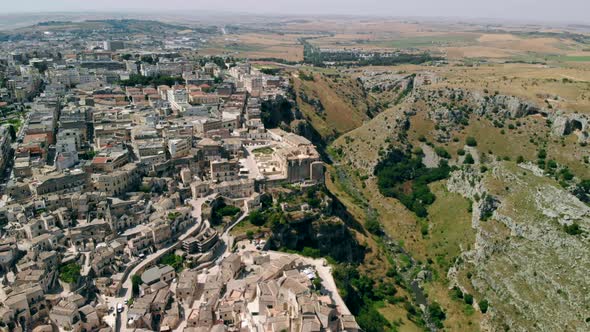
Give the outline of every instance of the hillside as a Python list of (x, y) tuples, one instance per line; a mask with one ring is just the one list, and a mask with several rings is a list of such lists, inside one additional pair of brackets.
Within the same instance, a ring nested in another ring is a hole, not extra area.
[(342, 134), (359, 127), (369, 119), (375, 105), (374, 100), (368, 96), (361, 85), (347, 75), (343, 75), (335, 71), (324, 70), (324, 71), (301, 70), (293, 73), (292, 77), (294, 90), (298, 107), (304, 117), (326, 141), (331, 141)]
[[(363, 69), (354, 74), (365, 79), (365, 85), (380, 86), (370, 90), (373, 97), (381, 102), (389, 101), (390, 108), (358, 128), (337, 139), (329, 148), (336, 162), (331, 170), (328, 186), (364, 222), (366, 229), (375, 228), (374, 221), (378, 221), (384, 233), (377, 236), (387, 243), (399, 272), (410, 270), (400, 288), (410, 292), (414, 305), (423, 302), (420, 293), (407, 285), (418, 284), (427, 297), (427, 309), (422, 316), (430, 327), (438, 325), (449, 330), (555, 330), (565, 326), (572, 330), (585, 330), (588, 307), (575, 309), (586, 301), (574, 290), (589, 287), (588, 280), (576, 272), (565, 275), (558, 272), (568, 266), (585, 266), (584, 254), (588, 249), (587, 234), (590, 224), (587, 191), (584, 180), (590, 178), (588, 139), (588, 86), (585, 72), (569, 68), (544, 68), (526, 65), (513, 65), (511, 78), (502, 78), (503, 68), (424, 68), (413, 66), (395, 69), (401, 74), (393, 78), (388, 74), (375, 74), (373, 69)], [(390, 82), (409, 77), (413, 80), (407, 94), (393, 93), (398, 88), (379, 85), (380, 75), (386, 75), (381, 81)], [(440, 305), (445, 314), (441, 324), (430, 311)], [(448, 165), (449, 172), (436, 173), (440, 165)], [(578, 80), (555, 78), (576, 74)], [(399, 151), (397, 158), (392, 156), (393, 151)], [(388, 167), (395, 171), (385, 175)], [(552, 315), (549, 308), (559, 312)]]

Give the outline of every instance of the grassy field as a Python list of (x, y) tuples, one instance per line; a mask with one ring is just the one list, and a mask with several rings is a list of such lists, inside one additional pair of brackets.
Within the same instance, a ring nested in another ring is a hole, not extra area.
[(415, 48), (425, 48), (445, 46), (452, 46), (472, 44), (476, 42), (479, 36), (478, 34), (464, 33), (458, 33), (456, 34), (449, 34), (425, 36), (419, 36), (413, 37), (390, 41), (381, 42), (380, 44), (386, 47), (402, 49)]
[(424, 330), (411, 321), (407, 319), (405, 310), (401, 305), (384, 304), (384, 306), (378, 310), (388, 321), (393, 323), (396, 327), (398, 332), (420, 332)]
[(471, 249), (475, 240), (475, 234), (471, 224), (471, 213), (467, 210), (470, 206), (470, 202), (458, 194), (448, 192), (446, 188), (446, 181), (440, 181), (430, 185), (431, 191), (435, 194), (436, 199), (432, 206), (428, 207), (429, 215), (428, 220), (430, 227), (428, 235), (426, 239), (428, 256), (435, 261), (439, 273), (443, 274), (442, 277), (462, 251)]
[(484, 32), (485, 26), (468, 25), (438, 22), (422, 23), (391, 20), (376, 20), (372, 21), (351, 19), (344, 20), (334, 19), (309, 19), (278, 23), (276, 30), (266, 30), (266, 32), (246, 32), (212, 37), (206, 48), (199, 52), (205, 54), (219, 52), (252, 59), (261, 58), (280, 58), (291, 61), (301, 61), (303, 57), (303, 46), (297, 41), (303, 37), (312, 37), (309, 42), (320, 48), (376, 50), (384, 51), (418, 49), (444, 55), (451, 61), (477, 60), (497, 62), (510, 61), (565, 63), (579, 62), (584, 63), (590, 61), (590, 46), (571, 39), (568, 35), (558, 36), (531, 35), (518, 32), (518, 28), (514, 28), (514, 32)]
[(264, 229), (258, 226), (256, 226), (252, 224), (246, 219), (237, 224), (230, 232), (230, 236), (246, 235), (249, 231), (254, 233), (258, 233), (264, 231)]
[(248, 33), (244, 34), (235, 34), (216, 37), (211, 40), (206, 48), (200, 51), (202, 54), (231, 54), (240, 57), (255, 59), (260, 58), (279, 58), (291, 61), (299, 61), (303, 60), (303, 48), (298, 41), (299, 35), (289, 35), (274, 33)]

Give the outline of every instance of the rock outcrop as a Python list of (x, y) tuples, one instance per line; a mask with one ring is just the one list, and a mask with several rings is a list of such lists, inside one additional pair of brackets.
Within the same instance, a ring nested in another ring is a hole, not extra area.
[[(470, 268), (473, 276), (469, 280), (471, 286), (491, 303), (489, 320), (484, 320), (490, 330), (499, 330), (507, 327), (513, 331), (587, 331), (589, 327), (587, 320), (590, 315), (590, 299), (587, 294), (590, 289), (590, 278), (586, 275), (590, 268), (590, 247), (587, 235), (590, 225), (590, 208), (546, 177), (523, 171), (526, 167), (519, 168), (505, 163), (495, 163), (485, 177), (469, 169), (454, 172), (448, 182), (448, 189), (472, 199), (486, 195), (488, 185), (500, 187), (505, 192), (500, 199), (480, 199), (480, 203), (474, 204), (472, 225), (476, 231), (476, 240), (472, 250), (464, 252), (448, 274), (451, 284), (460, 284), (458, 276), (462, 269)], [(578, 224), (585, 234), (571, 235), (564, 232), (564, 225)], [(489, 221), (480, 220), (487, 208), (495, 211)]]
[(588, 139), (588, 130), (590, 126), (590, 118), (585, 115), (575, 113), (569, 114), (563, 114), (559, 112), (552, 118), (552, 126), (551, 131), (553, 135), (558, 136), (565, 136), (573, 133), (577, 134), (580, 142), (586, 142)]

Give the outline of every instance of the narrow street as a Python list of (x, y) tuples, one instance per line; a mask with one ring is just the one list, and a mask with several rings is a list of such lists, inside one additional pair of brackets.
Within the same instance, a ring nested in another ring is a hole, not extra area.
[[(109, 308), (112, 307), (116, 308), (117, 304), (119, 303), (123, 304), (124, 302), (132, 297), (132, 287), (131, 276), (136, 274), (144, 268), (153, 264), (164, 255), (175, 249), (178, 243), (193, 235), (193, 233), (199, 228), (201, 221), (201, 205), (210, 197), (206, 197), (190, 201), (193, 208), (192, 216), (196, 221), (194, 225), (189, 228), (182, 234), (178, 238), (175, 242), (147, 256), (137, 264), (138, 260), (131, 263), (132, 264), (136, 263), (137, 265), (126, 275), (124, 277), (124, 281), (119, 292), (119, 296), (115, 297), (106, 297), (106, 303)], [(126, 331), (127, 314), (127, 306), (121, 314), (116, 314), (116, 323), (112, 316), (108, 316), (107, 322), (111, 326), (115, 325), (115, 331)]]

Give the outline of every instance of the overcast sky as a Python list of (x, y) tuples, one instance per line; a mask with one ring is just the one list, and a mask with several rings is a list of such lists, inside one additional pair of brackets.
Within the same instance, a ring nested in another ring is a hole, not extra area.
[(590, 23), (590, 0), (354, 0), (223, 0), (219, 1), (203, 0), (12, 0), (0, 0), (0, 13), (16, 12), (83, 11), (141, 10), (146, 11), (181, 10), (240, 12), (272, 14), (353, 14), (391, 16), (488, 18), (497, 18), (513, 20)]

